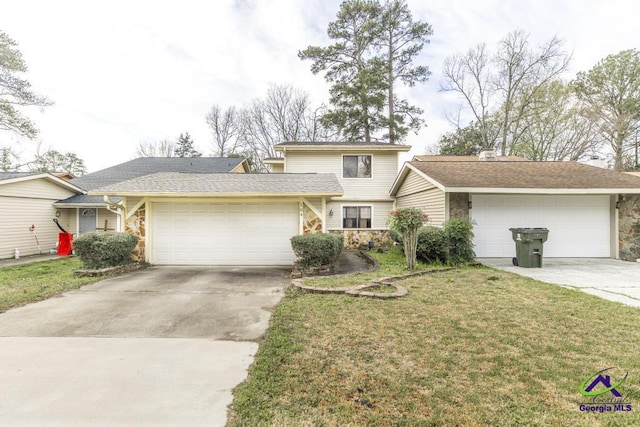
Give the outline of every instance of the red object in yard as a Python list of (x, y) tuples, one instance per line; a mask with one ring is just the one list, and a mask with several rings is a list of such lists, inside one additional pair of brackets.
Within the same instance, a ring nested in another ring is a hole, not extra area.
[(58, 256), (69, 256), (72, 252), (72, 233), (61, 232), (59, 234), (59, 238), (57, 252)]

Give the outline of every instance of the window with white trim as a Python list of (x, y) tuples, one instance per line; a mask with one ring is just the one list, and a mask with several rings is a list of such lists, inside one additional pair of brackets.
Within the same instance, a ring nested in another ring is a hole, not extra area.
[(348, 229), (361, 229), (372, 228), (372, 210), (371, 206), (343, 206), (343, 228)]
[(343, 155), (343, 178), (371, 178), (372, 155)]

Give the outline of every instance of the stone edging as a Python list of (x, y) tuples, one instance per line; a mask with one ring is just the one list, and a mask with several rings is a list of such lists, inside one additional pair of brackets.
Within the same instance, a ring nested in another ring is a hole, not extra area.
[(149, 265), (145, 263), (132, 263), (126, 265), (118, 266), (99, 269), (79, 269), (74, 271), (74, 275), (78, 277), (86, 277), (105, 276), (113, 274), (120, 274), (141, 269), (145, 268)]
[[(338, 288), (320, 288), (308, 286), (302, 284), (303, 279), (293, 279), (291, 285), (296, 288), (310, 293), (331, 294), (344, 294), (356, 297), (367, 297), (381, 299), (389, 299), (403, 297), (408, 294), (408, 290), (404, 287), (394, 284), (394, 281), (440, 272), (453, 270), (458, 267), (448, 267), (446, 268), (426, 270), (402, 275), (386, 277), (374, 280), (369, 284)], [(397, 290), (392, 293), (379, 293), (368, 291), (379, 286), (390, 286)], [(368, 254), (362, 253), (367, 260), (371, 260), (378, 266), (377, 262)]]

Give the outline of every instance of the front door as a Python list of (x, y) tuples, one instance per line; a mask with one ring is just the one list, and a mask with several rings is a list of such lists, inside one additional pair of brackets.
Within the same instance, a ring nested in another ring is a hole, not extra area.
[(79, 235), (90, 232), (96, 232), (96, 208), (82, 208), (78, 210), (80, 214), (79, 219)]

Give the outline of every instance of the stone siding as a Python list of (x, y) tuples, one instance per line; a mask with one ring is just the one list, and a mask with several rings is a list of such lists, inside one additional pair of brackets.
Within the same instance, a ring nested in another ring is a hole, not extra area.
[(640, 256), (640, 195), (627, 195), (619, 202), (620, 208), (618, 209), (619, 229), (619, 257), (624, 260), (631, 261), (636, 261)]
[(331, 233), (344, 234), (344, 244), (346, 249), (357, 249), (363, 245), (367, 246), (369, 242), (373, 240), (375, 247), (394, 243), (388, 231), (389, 230), (375, 230), (360, 229), (356, 230), (332, 230)]
[(469, 193), (449, 193), (449, 218), (456, 218), (464, 220), (469, 220), (469, 212), (468, 203), (470, 199), (469, 197)]
[(126, 220), (125, 227), (125, 232), (130, 233), (138, 237), (138, 243), (132, 254), (132, 260), (139, 262), (145, 262), (145, 247), (146, 225), (146, 212), (145, 205), (142, 205), (131, 217)]
[(303, 229), (303, 234), (313, 234), (322, 233), (322, 219), (317, 216), (309, 207), (305, 205), (303, 211), (304, 218)]

